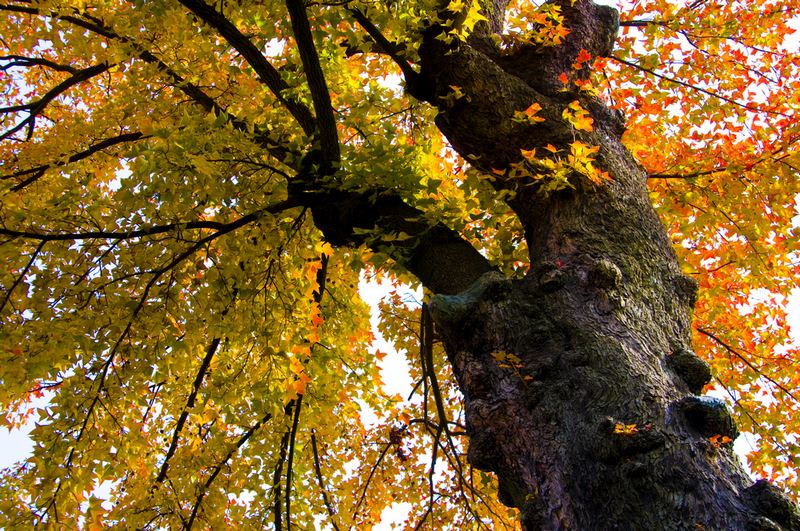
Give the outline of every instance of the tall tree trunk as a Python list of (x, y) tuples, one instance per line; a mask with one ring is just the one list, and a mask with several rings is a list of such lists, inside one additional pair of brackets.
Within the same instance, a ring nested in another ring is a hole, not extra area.
[[(737, 430), (723, 402), (696, 395), (710, 379), (709, 367), (691, 352), (691, 319), (696, 287), (694, 281), (682, 274), (667, 236), (648, 201), (644, 173), (620, 142), (621, 120), (599, 101), (563, 90), (559, 74), (580, 75), (572, 66), (581, 48), (596, 56), (609, 55), (617, 29), (616, 12), (581, 1), (560, 3), (571, 32), (565, 45), (548, 49), (529, 47), (504, 56), (478, 34), (467, 43), (445, 44), (432, 33), (423, 48), (423, 73), (441, 113), (436, 122), (460, 154), (488, 173), (521, 161), (521, 150), (540, 150), (549, 143), (567, 153), (575, 139), (600, 148), (597, 162), (613, 179), (599, 187), (574, 174), (573, 188), (546, 194), (537, 183), (518, 177), (497, 177), (494, 186), (514, 192), (510, 203), (523, 222), (533, 268), (523, 281), (510, 281), (495, 273), (486, 274), (468, 291), (456, 296), (438, 295), (430, 306), (465, 399), (472, 466), (497, 473), (503, 503), (522, 509), (525, 529), (767, 529), (800, 527), (795, 510), (778, 491), (761, 482), (752, 487), (731, 448)], [(593, 116), (593, 132), (578, 134), (561, 119), (564, 107), (576, 100)], [(538, 102), (544, 122), (532, 125), (513, 120), (514, 112), (525, 109)], [(440, 103), (456, 85), (464, 95), (455, 102)]]
[[(589, 73), (573, 66), (581, 49), (599, 57), (610, 54), (618, 26), (616, 11), (584, 0), (558, 2), (571, 33), (560, 47), (517, 46), (511, 54), (501, 52), (491, 37), (500, 30), (505, 1), (497, 0), (485, 9), (494, 15), (465, 42), (447, 38), (443, 26), (431, 25), (421, 47), (422, 72), (406, 72), (410, 94), (439, 107), (438, 126), (462, 157), (495, 178), (492, 185), (508, 194), (510, 204), (523, 223), (532, 266), (524, 280), (513, 281), (488, 270), (482, 258), (443, 226), (431, 231), (403, 226), (408, 235), (423, 234), (422, 244), (406, 250), (405, 265), (437, 294), (429, 306), (465, 399), (470, 463), (477, 468), (498, 474), (502, 502), (521, 509), (524, 529), (800, 529), (796, 509), (781, 492), (763, 481), (752, 485), (731, 449), (738, 430), (723, 402), (697, 395), (710, 378), (709, 366), (691, 352), (691, 318), (697, 285), (682, 273), (665, 232), (648, 201), (645, 174), (621, 143), (622, 119), (595, 98), (565, 89), (562, 72), (572, 81)], [(537, 172), (535, 161), (523, 162), (522, 149), (544, 154), (548, 145), (556, 147), (565, 159), (575, 141), (598, 149), (595, 163), (613, 179), (598, 186), (575, 171), (570, 177), (571, 188), (545, 193), (541, 181), (508, 169), (515, 167)], [(353, 241), (352, 226), (393, 225), (414, 217), (398, 204), (369, 219), (342, 219), (343, 211), (362, 217), (365, 210), (326, 198), (313, 206), (318, 227), (341, 242)], [(563, 117), (564, 109), (575, 100), (594, 118), (592, 132), (576, 131)], [(536, 102), (542, 122), (513, 119)]]

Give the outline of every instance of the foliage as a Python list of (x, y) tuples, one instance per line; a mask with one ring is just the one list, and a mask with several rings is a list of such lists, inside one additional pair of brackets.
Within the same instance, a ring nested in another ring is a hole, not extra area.
[[(498, 502), (492, 478), (467, 466), (459, 396), (425, 310), (390, 295), (382, 306), (381, 331), (409, 361), (416, 386), (411, 400), (384, 395), (368, 309), (356, 289), (365, 271), (413, 283), (383, 252), (327, 245), (308, 211), (293, 200), (288, 190), (316, 136), (303, 117), (314, 101), (286, 4), (275, 2), (217, 2), (213, 8), (262, 59), (247, 56), (197, 10), (203, 2), (9, 0), (0, 5), (2, 112), (0, 191), (0, 400), (6, 409), (2, 425), (13, 428), (36, 419), (34, 457), (1, 475), (0, 514), (7, 529), (40, 523), (141, 528), (289, 525), (309, 527), (322, 520), (335, 529), (372, 524), (394, 501), (412, 504), (407, 525), (512, 527), (513, 515)], [(650, 174), (651, 192), (687, 269), (702, 285), (696, 313), (696, 345), (736, 404), (744, 430), (756, 435), (759, 449), (749, 457), (755, 471), (799, 489), (792, 461), (798, 454), (798, 356), (787, 335), (785, 303), (798, 278), (794, 218), (797, 214), (799, 64), (786, 40), (799, 16), (793, 2), (697, 2), (686, 5), (657, 0), (626, 3), (616, 58), (595, 61), (596, 77), (588, 87), (630, 116), (627, 144)], [(482, 174), (458, 159), (434, 125), (435, 111), (402, 92), (396, 65), (365, 28), (364, 17), (414, 63), (420, 36), (433, 1), (308, 4), (312, 33), (333, 109), (342, 156), (332, 186), (355, 191), (392, 189), (432, 221), (445, 221), (508, 275), (523, 275), (529, 266), (519, 224)], [(525, 2), (509, 6), (509, 51), (519, 39), (556, 47), (567, 33), (557, 8)], [(571, 153), (522, 153), (529, 166), (583, 174), (600, 187), (608, 177), (592, 166), (594, 147), (575, 141)], [(462, 38), (483, 19), (474, 4), (451, 2), (447, 10), (467, 17), (448, 38)], [(592, 128), (588, 113), (576, 101), (563, 116), (577, 128)], [(530, 107), (516, 118), (536, 123), (538, 109)], [(97, 498), (100, 485), (110, 489), (110, 504)], [(362, 421), (368, 409), (378, 415), (378, 422)], [(564, 179), (546, 184), (554, 189), (572, 184)], [(381, 237), (402, 244), (400, 233)], [(576, 70), (591, 60), (579, 54)]]

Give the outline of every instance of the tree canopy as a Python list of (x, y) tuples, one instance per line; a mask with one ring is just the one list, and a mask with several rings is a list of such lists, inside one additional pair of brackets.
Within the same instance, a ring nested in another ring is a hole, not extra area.
[[(519, 279), (532, 268), (525, 231), (513, 208), (514, 190), (493, 185), (495, 179), (528, 179), (543, 196), (576, 187), (604, 187), (614, 180), (597, 160), (597, 147), (579, 134), (597, 127), (588, 101), (602, 101), (627, 121), (623, 141), (647, 173), (649, 192), (686, 273), (700, 284), (692, 330), (698, 355), (710, 363), (715, 376), (709, 387), (729, 396), (740, 428), (755, 444), (747, 460), (754, 473), (799, 494), (796, 460), (800, 452), (800, 357), (788, 334), (786, 304), (800, 277), (797, 228), (800, 158), (800, 58), (794, 33), (800, 26), (800, 8), (795, 1), (623, 1), (619, 8), (619, 33), (614, 48), (568, 50), (572, 28), (563, 14), (574, 2), (424, 0), (307, 2), (237, 1), (6, 0), (0, 3), (0, 161), (0, 397), (3, 426), (13, 429), (36, 418), (34, 456), (0, 477), (0, 517), (5, 528), (83, 521), (88, 529), (120, 524), (133, 528), (323, 525), (338, 529), (371, 525), (394, 503), (409, 502), (408, 527), (515, 526), (516, 513), (498, 502), (494, 477), (469, 467), (461, 397), (426, 307), (392, 291), (380, 306), (380, 331), (409, 362), (414, 391), (410, 398), (385, 395), (368, 305), (360, 299), (359, 281), (370, 276), (427, 287), (426, 293), (457, 293), (468, 287), (447, 269), (496, 270)], [(425, 36), (434, 28), (445, 45), (490, 32), (501, 61), (514, 61), (528, 49), (563, 48), (575, 56), (567, 72), (534, 71), (554, 93), (575, 94), (558, 115), (536, 103), (513, 112), (513, 127), (568, 123), (574, 135), (562, 143), (517, 151), (503, 168), (463, 158), (442, 134), (442, 112), (472, 98), (499, 98), (488, 85), (483, 94), (466, 93), (458, 83), (433, 96), (420, 74)], [(514, 353), (497, 352), (497, 361), (512, 371), (519, 368)], [(111, 491), (106, 503), (96, 495), (100, 486)], [(367, 409), (379, 419), (365, 424)]]

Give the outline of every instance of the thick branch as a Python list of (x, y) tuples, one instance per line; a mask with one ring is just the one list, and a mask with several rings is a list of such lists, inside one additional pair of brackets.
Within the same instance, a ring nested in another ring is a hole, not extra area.
[(207, 24), (216, 30), (247, 62), (251, 66), (258, 76), (288, 110), (297, 121), (308, 136), (312, 136), (315, 128), (315, 121), (308, 108), (298, 101), (285, 97), (282, 93), (289, 88), (276, 69), (270, 64), (253, 43), (234, 26), (231, 22), (215, 9), (201, 0), (181, 0), (182, 4)]
[(299, 52), (310, 90), (316, 114), (320, 145), (325, 165), (337, 165), (340, 159), (339, 144), (336, 124), (329, 92), (315, 47), (308, 18), (302, 0), (287, 0), (286, 2)]
[(334, 245), (367, 245), (375, 251), (385, 252), (413, 274), (429, 289), (436, 293), (457, 293), (467, 288), (484, 273), (492, 269), (491, 265), (478, 251), (455, 231), (440, 223), (431, 223), (422, 211), (408, 204), (400, 197), (392, 192), (382, 191), (363, 193), (334, 190), (316, 189), (314, 183), (304, 185), (299, 179), (290, 183), (290, 196), (311, 209), (315, 224), (323, 233), (327, 240)]
[(291, 529), (291, 506), (292, 490), (293, 468), (295, 445), (303, 399), (303, 395), (300, 393), (294, 401), (294, 408), (289, 440), (286, 476), (286, 523), (287, 529)]
[[(281, 210), (297, 206), (311, 206), (316, 224), (331, 243), (340, 245), (368, 243), (374, 250), (386, 252), (420, 279), (425, 286), (437, 293), (458, 293), (491, 268), (487, 260), (456, 232), (441, 224), (430, 225), (423, 212), (406, 204), (399, 196), (386, 192), (362, 193), (324, 190), (315, 179), (292, 182), (293, 190), (288, 200), (275, 207)], [(171, 83), (204, 109), (218, 114), (226, 112), (215, 100), (191, 83), (185, 81), (180, 75), (149, 51), (109, 28), (99, 19), (83, 13), (82, 17), (53, 15), (57, 19), (81, 27), (99, 35), (131, 45), (142, 60), (155, 65), (170, 79)], [(253, 213), (225, 226), (211, 221), (192, 222), (185, 224), (172, 224), (124, 232), (91, 231), (82, 233), (56, 234), (0, 229), (0, 234), (43, 241), (107, 238), (120, 240), (185, 229), (211, 229), (226, 232), (256, 219), (260, 213)], [(228, 38), (241, 47), (238, 51), (258, 65), (256, 72), (272, 80), (279, 91), (288, 87), (272, 75), (273, 68), (244, 36), (213, 8), (196, 0), (185, 0), (184, 4), (198, 15)], [(27, 7), (18, 11), (42, 16), (49, 16), (36, 9)], [(246, 125), (232, 116), (231, 121), (238, 130), (247, 131)], [(356, 228), (374, 231), (370, 237), (353, 232)], [(286, 158), (273, 147), (265, 147), (280, 160)], [(313, 117), (305, 122), (309, 133), (313, 130)], [(396, 239), (402, 233), (404, 240)]]
[(280, 481), (283, 465), (286, 459), (286, 455), (289, 439), (289, 431), (286, 431), (281, 440), (280, 450), (278, 460), (273, 475), (273, 487), (275, 494), (275, 498), (273, 507), (274, 527), (276, 531), (280, 531), (283, 529), (282, 520), (281, 485)]
[[(182, 76), (152, 53), (133, 40), (117, 33), (100, 19), (85, 12), (79, 16), (49, 14), (33, 7), (5, 6), (0, 5), (0, 11), (7, 11), (18, 12), (50, 18), (82, 28), (96, 34), (125, 44), (133, 49), (137, 57), (146, 62), (155, 65), (169, 80), (170, 84), (185, 94), (193, 102), (201, 107), (207, 112), (212, 112), (216, 115), (225, 115), (236, 130), (249, 135), (252, 128), (244, 121), (233, 115), (196, 85), (185, 80)], [(261, 144), (267, 152), (282, 162), (287, 160), (287, 154), (294, 160), (299, 159), (299, 154), (290, 152), (282, 147), (274, 145), (267, 141), (261, 141), (257, 133), (255, 140)], [(313, 131), (313, 118), (308, 123), (311, 123), (309, 131)], [(273, 68), (268, 63), (266, 67)]]

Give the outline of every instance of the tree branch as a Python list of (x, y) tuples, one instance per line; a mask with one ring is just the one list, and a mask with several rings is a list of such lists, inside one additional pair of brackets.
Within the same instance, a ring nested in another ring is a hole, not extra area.
[[(316, 225), (333, 245), (358, 245), (366, 242), (366, 237), (355, 233), (353, 228), (365, 228), (383, 233), (384, 237), (377, 237), (368, 242), (374, 250), (386, 252), (419, 278), (428, 287), (438, 293), (456, 293), (465, 289), (482, 274), (492, 269), (488, 261), (456, 232), (441, 224), (431, 227), (423, 212), (406, 204), (400, 197), (388, 191), (377, 190), (367, 193), (321, 190), (316, 176), (306, 176), (305, 180), (296, 178), (290, 181), (290, 196), (283, 207), (304, 206), (311, 208)], [(8, 9), (41, 16), (48, 16), (80, 27), (107, 38), (117, 40), (132, 47), (141, 60), (155, 65), (171, 79), (171, 84), (183, 92), (194, 102), (209, 112), (231, 116), (229, 120), (236, 129), (249, 134), (247, 124), (231, 115), (213, 99), (193, 84), (188, 82), (153, 54), (130, 39), (118, 34), (97, 18), (83, 12), (81, 17), (66, 15), (47, 15), (34, 8), (24, 7), (20, 9)], [(245, 50), (264, 75), (269, 76), (273, 68), (247, 38), (211, 7), (197, 0), (183, 0), (185, 4), (193, 6), (226, 29), (226, 33)], [(11, 233), (8, 229), (0, 229), (0, 234), (36, 239), (65, 240), (85, 238), (101, 238), (124, 239), (127, 233), (114, 232), (110, 233), (90, 232), (77, 234), (45, 235), (31, 231)], [(287, 153), (283, 148), (272, 146), (256, 136), (255, 140), (279, 160), (285, 160)], [(403, 232), (409, 237), (399, 242), (394, 236)], [(309, 132), (314, 130), (312, 118), (306, 125), (310, 125)], [(300, 159), (297, 153), (292, 153), (294, 160)], [(282, 80), (279, 88), (286, 87)], [(206, 228), (198, 225), (191, 228)]]
[(220, 344), (220, 338), (216, 337), (212, 341), (207, 350), (204, 358), (197, 373), (189, 396), (176, 424), (170, 445), (165, 455), (164, 460), (154, 483), (159, 484), (165, 479), (169, 466), (169, 462), (178, 446), (179, 437), (190, 411), (194, 406), (197, 395), (214, 356)]
[(415, 98), (421, 101), (433, 101), (433, 95), (430, 90), (427, 91), (423, 90), (424, 85), (422, 75), (413, 69), (409, 62), (401, 55), (401, 51), (398, 46), (388, 40), (382, 33), (378, 27), (374, 25), (364, 12), (356, 8), (349, 8), (347, 10), (380, 48), (380, 51), (388, 56), (400, 69), (405, 79), (408, 93)]
[(321, 189), (312, 181), (306, 182), (299, 178), (290, 182), (289, 196), (311, 209), (315, 224), (332, 245), (367, 245), (377, 252), (385, 252), (413, 274), (427, 287), (437, 293), (457, 293), (467, 288), (484, 273), (493, 268), (484, 257), (455, 231), (441, 223), (431, 224), (424, 212), (406, 203), (401, 197), (390, 191), (378, 190), (363, 193), (347, 191)]
[(11, 113), (24, 111), (28, 111), (29, 115), (23, 120), (0, 136), (0, 141), (8, 139), (21, 129), (27, 126), (28, 130), (26, 137), (26, 141), (32, 137), (34, 131), (36, 118), (45, 108), (48, 104), (71, 88), (100, 74), (108, 70), (112, 66), (106, 63), (102, 63), (79, 71), (74, 74), (51, 89), (38, 100), (25, 104), (0, 108), (0, 113)]
[(293, 461), (295, 450), (295, 444), (303, 398), (303, 394), (299, 394), (294, 401), (292, 424), (290, 432), (288, 450), (286, 476), (286, 524), (287, 530), (291, 530), (291, 499), (292, 487)]
[(361, 506), (365, 499), (368, 488), (374, 475), (383, 459), (392, 445), (394, 443), (388, 442), (384, 446), (376, 462), (371, 468), (370, 472), (366, 480), (360, 497), (352, 513), (355, 518)]
[(648, 179), (688, 179), (710, 175), (726, 171), (729, 167), (727, 166), (702, 171), (698, 171), (684, 174), (674, 173), (654, 173), (648, 174)]
[(149, 138), (151, 135), (145, 135), (139, 132), (133, 133), (126, 133), (113, 137), (105, 139), (90, 146), (86, 149), (69, 157), (66, 161), (61, 161), (51, 164), (42, 165), (25, 170), (21, 170), (4, 176), (0, 176), (0, 180), (5, 180), (30, 175), (30, 177), (15, 185), (10, 190), (14, 192), (19, 191), (40, 178), (45, 174), (46, 170), (55, 167), (59, 167), (85, 159), (109, 147), (119, 144)]
[(225, 17), (213, 7), (200, 0), (180, 0), (180, 2), (199, 18), (219, 33), (247, 62), (275, 96), (289, 111), (309, 137), (313, 136), (315, 125), (315, 120), (308, 108), (299, 101), (285, 97), (282, 93), (289, 88), (278, 72), (266, 59), (251, 41), (244, 35)]
[(699, 327), (695, 329), (702, 334), (708, 337), (721, 346), (729, 353), (732, 354), (757, 374), (770, 382), (777, 388), (796, 401), (800, 402), (800, 400), (791, 391), (756, 367), (740, 352), (715, 334), (702, 327)]
[[(440, 430), (443, 429), (447, 437), (451, 437), (445, 408), (443, 399), (434, 368), (433, 355), (433, 322), (429, 312), (427, 303), (423, 303), (421, 311), (421, 318), (420, 345), (428, 379), (430, 383), (439, 420)], [(450, 442), (452, 447), (452, 439)]]
[(194, 504), (188, 521), (185, 526), (188, 531), (192, 526), (205, 495), (213, 482), (221, 471), (223, 466), (227, 464), (233, 456), (252, 436), (258, 429), (272, 418), (272, 414), (268, 413), (252, 426), (237, 440), (236, 444), (232, 447), (221, 461), (215, 466), (213, 471), (206, 481), (201, 487)]
[(337, 128), (329, 92), (315, 47), (303, 0), (286, 0), (286, 3), (306, 78), (308, 82), (316, 115), (320, 145), (324, 165), (337, 166), (340, 159), (340, 154)]
[(66, 468), (70, 469), (75, 451), (87, 428), (88, 422), (99, 399), (99, 394), (105, 383), (106, 377), (116, 355), (118, 349), (122, 342), (129, 333), (134, 321), (145, 304), (151, 289), (163, 274), (171, 270), (183, 261), (194, 254), (199, 248), (221, 236), (230, 232), (252, 221), (256, 218), (243, 222), (244, 218), (240, 218), (237, 222), (231, 223), (216, 232), (197, 241), (187, 249), (175, 257), (166, 265), (153, 272), (153, 276), (147, 283), (123, 331), (111, 349), (104, 363), (97, 380), (97, 390), (93, 399), (87, 410), (84, 420), (75, 441), (74, 445), (67, 458)]
[(275, 490), (275, 497), (273, 510), (275, 531), (282, 531), (283, 527), (282, 522), (281, 484), (280, 480), (282, 473), (282, 468), (285, 461), (289, 437), (290, 433), (287, 430), (282, 437), (278, 461), (273, 475), (273, 487)]
[[(133, 48), (137, 57), (146, 62), (154, 65), (169, 78), (170, 84), (188, 96), (190, 100), (201, 107), (207, 112), (213, 112), (216, 116), (224, 115), (229, 117), (229, 122), (240, 132), (249, 134), (251, 129), (246, 122), (238, 118), (225, 109), (193, 83), (187, 81), (171, 67), (159, 59), (154, 54), (131, 39), (117, 33), (106, 25), (101, 19), (91, 16), (86, 12), (82, 13), (82, 18), (75, 16), (44, 13), (38, 9), (30, 7), (8, 6), (0, 5), (0, 11), (7, 11), (18, 12), (50, 18), (77, 26), (109, 39), (116, 40)], [(256, 135), (255, 141), (261, 145), (273, 156), (282, 162), (286, 160), (288, 155), (292, 155), (293, 159), (300, 159), (299, 154), (291, 152), (284, 148), (263, 140)], [(313, 132), (313, 118), (311, 128)]]
[(13, 291), (22, 281), (35, 262), (39, 254), (47, 242), (43, 241), (39, 243), (24, 269), (20, 273), (13, 283), (8, 289), (0, 307), (0, 315), (1, 315), (10, 298)]
[[(474, 491), (464, 476), (464, 471), (459, 458), (459, 453), (453, 441), (453, 434), (450, 429), (443, 398), (434, 367), (433, 354), (434, 332), (434, 324), (429, 312), (427, 303), (422, 304), (420, 326), (420, 347), (424, 378), (429, 382), (437, 412), (438, 422), (434, 427), (432, 462), (435, 463), (436, 457), (436, 448), (441, 448), (443, 454), (459, 479), (460, 490), (464, 500), (465, 506), (470, 513), (475, 513), (464, 493), (464, 489)], [(431, 501), (433, 498), (432, 475), (429, 480)], [(447, 441), (446, 446), (440, 439), (443, 432)], [(431, 426), (426, 422), (427, 432), (431, 431)], [(423, 400), (427, 403), (427, 389)], [(424, 522), (426, 517), (423, 517), (418, 526)], [(448, 446), (452, 455), (447, 452)], [(431, 506), (429, 513), (433, 512)]]
[(669, 22), (652, 20), (619, 20), (619, 27), (646, 27), (652, 25), (657, 25), (666, 27), (670, 27)]
[(44, 58), (29, 57), (20, 55), (9, 55), (5, 56), (0, 56), (0, 61), (8, 62), (0, 67), (0, 71), (6, 71), (12, 68), (21, 67), (26, 68), (36, 66), (40, 66), (54, 70), (73, 74), (77, 74), (80, 70), (70, 65), (63, 65)]
[(616, 56), (612, 55), (610, 58), (620, 63), (647, 73), (657, 78), (707, 95), (711, 97), (719, 99), (739, 107), (754, 112), (771, 114), (791, 118), (788, 114), (768, 109), (762, 109), (748, 105), (722, 95), (677, 79), (658, 73), (651, 69), (646, 68), (640, 65), (627, 61)]
[[(291, 530), (291, 504), (293, 469), (293, 463), (295, 452), (295, 445), (303, 399), (303, 394), (298, 394), (296, 398), (292, 401), (294, 405), (292, 423), (289, 440), (287, 468), (286, 473), (286, 522), (287, 530)], [(323, 254), (320, 256), (321, 266), (316, 273), (317, 288), (313, 293), (313, 301), (319, 306), (325, 293), (328, 259), (327, 255)]]
[(317, 479), (325, 506), (329, 515), (331, 518), (331, 524), (335, 531), (340, 531), (334, 519), (336, 513), (333, 508), (327, 494), (327, 488), (325, 485), (322, 473), (319, 453), (317, 445), (316, 436), (312, 429), (311, 438), (311, 443), (314, 462), (314, 467)]
[(266, 213), (272, 214), (299, 206), (298, 202), (289, 199), (256, 211), (255, 211), (229, 223), (224, 223), (207, 220), (182, 223), (174, 223), (127, 231), (91, 231), (76, 233), (48, 233), (29, 231), (17, 231), (0, 227), (0, 234), (14, 238), (32, 239), (44, 242), (53, 241), (73, 241), (99, 239), (122, 240), (127, 240), (182, 230), (212, 229), (218, 231), (214, 234), (222, 235), (257, 220)]

